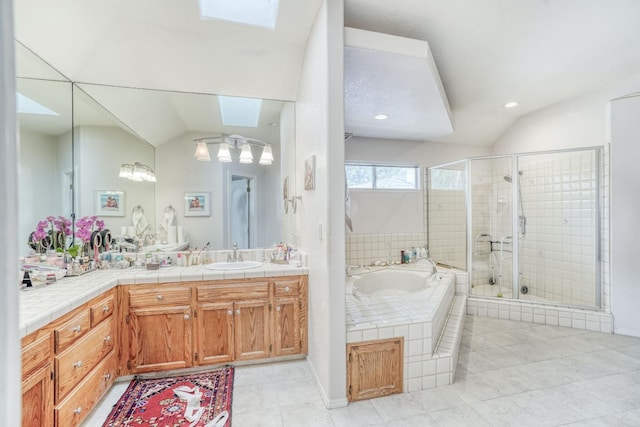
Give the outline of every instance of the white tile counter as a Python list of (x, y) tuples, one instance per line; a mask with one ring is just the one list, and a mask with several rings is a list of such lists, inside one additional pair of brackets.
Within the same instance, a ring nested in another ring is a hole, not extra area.
[(19, 292), (20, 336), (23, 337), (67, 313), (95, 297), (118, 285), (199, 281), (252, 278), (285, 276), (308, 275), (308, 267), (293, 267), (288, 265), (266, 263), (259, 268), (228, 271), (216, 271), (207, 269), (202, 265), (186, 267), (171, 266), (153, 270), (138, 267), (125, 269), (96, 270), (81, 276), (71, 277), (66, 277), (52, 284), (36, 288), (24, 288)]

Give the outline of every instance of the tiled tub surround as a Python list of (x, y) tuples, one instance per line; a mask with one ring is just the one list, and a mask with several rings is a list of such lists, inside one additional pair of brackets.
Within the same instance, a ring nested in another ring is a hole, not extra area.
[[(19, 294), (20, 332), (21, 338), (69, 312), (95, 297), (118, 285), (197, 281), (285, 276), (308, 275), (308, 267), (294, 267), (283, 264), (264, 263), (262, 267), (244, 270), (226, 271), (217, 271), (206, 269), (204, 265), (196, 265), (188, 267), (162, 267), (157, 270), (147, 270), (143, 267), (136, 267), (124, 269), (110, 269), (93, 271), (80, 276), (66, 277), (52, 284), (35, 289), (21, 290)], [(222, 261), (226, 260), (226, 251), (212, 251), (211, 258), (224, 255)], [(136, 254), (144, 259), (145, 254)], [(244, 259), (251, 260), (251, 254)]]
[(415, 293), (404, 296), (390, 296), (357, 298), (352, 295), (352, 278), (347, 277), (346, 312), (347, 343), (404, 336), (404, 392), (432, 388), (452, 383), (456, 368), (467, 297), (461, 294), (456, 295), (457, 286), (464, 288), (466, 284), (466, 274), (453, 270), (439, 269), (439, 274), (443, 273), (443, 278), (421, 294), (421, 298), (417, 298)]
[(426, 233), (420, 232), (416, 233), (374, 234), (346, 234), (346, 261), (347, 265), (360, 266), (368, 266), (373, 265), (376, 261), (389, 262), (400, 262), (401, 251), (417, 247), (424, 247), (426, 244)]

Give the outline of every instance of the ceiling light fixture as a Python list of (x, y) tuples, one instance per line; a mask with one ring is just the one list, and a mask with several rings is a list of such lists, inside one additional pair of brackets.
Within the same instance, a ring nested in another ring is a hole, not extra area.
[(217, 155), (218, 161), (225, 163), (232, 162), (231, 148), (240, 150), (239, 162), (245, 164), (253, 163), (253, 159), (252, 146), (262, 148), (259, 164), (266, 165), (271, 165), (274, 159), (272, 151), (271, 145), (263, 141), (238, 135), (201, 138), (194, 140), (196, 143), (196, 149), (194, 156), (197, 160), (206, 161), (211, 161), (208, 146), (209, 144), (220, 144)]
[(519, 105), (518, 102), (514, 101), (511, 101), (504, 104), (504, 108), (513, 108)]
[(374, 116), (374, 118), (377, 120), (384, 120), (388, 118), (389, 116), (386, 114), (379, 114)]
[(151, 182), (156, 182), (157, 180), (154, 171), (149, 166), (137, 162), (133, 164), (121, 164), (119, 173), (119, 177), (129, 179), (133, 181), (140, 182), (144, 181)]

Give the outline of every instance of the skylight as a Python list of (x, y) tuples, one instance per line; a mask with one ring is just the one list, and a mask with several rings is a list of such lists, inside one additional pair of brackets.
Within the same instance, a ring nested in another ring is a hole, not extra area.
[(50, 115), (58, 116), (59, 114), (55, 112), (22, 94), (16, 91), (17, 100), (17, 110), (16, 108), (17, 113), (27, 114)]
[(218, 101), (223, 124), (227, 126), (257, 127), (261, 109), (262, 99), (236, 97), (218, 96)]
[(279, 0), (199, 0), (202, 19), (218, 19), (274, 29), (276, 25), (279, 5)]

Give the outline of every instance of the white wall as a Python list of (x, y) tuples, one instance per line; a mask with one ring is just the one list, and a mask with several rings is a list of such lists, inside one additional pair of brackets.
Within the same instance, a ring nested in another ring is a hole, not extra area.
[[(308, 360), (326, 405), (330, 407), (346, 406), (346, 371), (345, 292), (344, 176), (343, 105), (343, 0), (325, 0), (321, 6), (309, 36), (296, 102), (296, 137), (295, 188), (291, 193), (303, 196), (296, 218), (301, 248), (309, 254), (309, 349)], [(316, 189), (309, 191), (304, 190), (304, 162), (310, 155), (316, 155)]]
[(4, 237), (0, 252), (0, 276), (5, 286), (1, 286), (0, 295), (0, 336), (2, 340), (0, 352), (0, 403), (3, 409), (0, 414), (0, 426), (18, 426), (21, 419), (20, 366), (18, 329), (18, 293), (16, 264), (18, 241), (18, 198), (17, 169), (18, 159), (16, 122), (14, 40), (12, 19), (13, 15), (12, 2), (8, 0), (0, 0), (0, 77), (0, 198), (3, 202), (0, 208), (0, 234)]
[(610, 114), (611, 124), (611, 262), (612, 288), (611, 304), (614, 317), (614, 332), (640, 337), (640, 321), (637, 308), (640, 307), (640, 282), (637, 265), (638, 231), (638, 220), (640, 212), (640, 146), (638, 142), (640, 134), (640, 96), (612, 101)]
[(154, 162), (154, 148), (144, 141), (117, 127), (82, 126), (76, 128), (74, 132), (76, 156), (75, 162), (78, 166), (76, 182), (78, 196), (76, 214), (77, 218), (96, 214), (96, 190), (125, 190), (125, 216), (121, 217), (110, 216), (102, 217), (105, 221), (105, 227), (111, 230), (113, 234), (119, 234), (121, 226), (133, 225), (132, 218), (132, 209), (137, 205), (142, 205), (146, 218), (151, 226), (149, 232), (155, 233), (155, 193), (154, 184), (149, 182), (135, 182), (118, 176), (121, 163), (131, 164), (138, 162), (145, 164), (153, 168)]
[(277, 208), (281, 214), (281, 241), (299, 245), (299, 238), (297, 230), (296, 217), (292, 211), (284, 212), (284, 205), (282, 187), (285, 177), (289, 178), (289, 185), (291, 190), (296, 189), (296, 146), (295, 104), (293, 103), (286, 103), (280, 117), (280, 124), (281, 132), (280, 136), (281, 144), (280, 157), (281, 155), (280, 168), (280, 180), (278, 190), (276, 197), (278, 204)]

